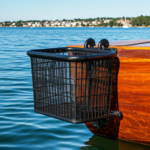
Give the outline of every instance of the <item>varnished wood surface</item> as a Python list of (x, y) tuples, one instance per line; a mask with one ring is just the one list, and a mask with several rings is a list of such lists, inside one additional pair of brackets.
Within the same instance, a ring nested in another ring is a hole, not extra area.
[[(111, 46), (117, 48), (118, 52), (117, 57), (119, 58), (114, 60), (114, 66), (113, 70), (114, 70), (112, 78), (113, 85), (112, 86), (112, 99), (111, 108), (117, 110), (121, 111), (123, 113), (123, 117), (121, 118), (116, 117), (112, 117), (110, 122), (108, 126), (106, 126), (101, 129), (95, 129), (90, 122), (86, 124), (90, 131), (97, 135), (117, 138), (146, 144), (150, 145), (150, 40), (143, 41), (138, 41), (118, 42), (111, 42)], [(75, 47), (83, 47), (83, 45), (75, 45)], [(119, 69), (117, 72), (117, 65)]]

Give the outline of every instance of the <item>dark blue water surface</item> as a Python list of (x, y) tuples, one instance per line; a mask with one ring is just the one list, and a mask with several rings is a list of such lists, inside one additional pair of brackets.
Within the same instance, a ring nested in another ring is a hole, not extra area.
[(67, 45), (79, 43), (83, 43), (86, 39), (90, 37), (94, 38), (97, 43), (101, 38), (106, 38), (110, 41), (124, 40), (143, 39), (150, 39), (150, 28), (130, 28), (126, 29), (120, 28), (0, 28), (0, 149), (41, 149), (68, 150), (72, 149), (95, 150), (101, 149), (102, 150), (107, 150), (111, 149), (116, 150), (146, 150), (150, 149), (150, 147), (120, 140), (116, 140), (99, 137), (94, 135), (88, 130), (84, 124), (73, 124), (42, 115), (38, 114), (34, 112), (32, 83), (31, 73), (30, 58), (26, 55), (26, 51), (32, 49), (37, 49), (55, 47), (62, 47)]

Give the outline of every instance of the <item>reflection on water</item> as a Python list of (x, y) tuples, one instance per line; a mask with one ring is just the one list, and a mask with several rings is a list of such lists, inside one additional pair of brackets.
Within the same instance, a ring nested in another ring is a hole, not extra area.
[(88, 140), (90, 141), (85, 142), (85, 146), (86, 144), (87, 146), (81, 148), (81, 150), (113, 150), (111, 149), (116, 150), (150, 150), (150, 147), (146, 145), (139, 144), (126, 141), (120, 140), (112, 139), (101, 137), (94, 135)]

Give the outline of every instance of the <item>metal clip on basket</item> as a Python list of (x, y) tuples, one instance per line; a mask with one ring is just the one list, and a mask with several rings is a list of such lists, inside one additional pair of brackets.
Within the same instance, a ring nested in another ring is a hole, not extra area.
[[(34, 101), (34, 110), (35, 112), (50, 116), (55, 118), (74, 123), (82, 123), (100, 119), (103, 118), (112, 116), (110, 108), (111, 98), (111, 80), (113, 59), (117, 54), (111, 49), (107, 49), (104, 45), (104, 51), (100, 45), (98, 49), (92, 47), (95, 45), (95, 41), (92, 39), (88, 39), (85, 43), (85, 48), (72, 48), (68, 47), (58, 48), (54, 48), (28, 51), (27, 54), (31, 57), (32, 77), (33, 81)], [(87, 46), (90, 45), (90, 48)]]

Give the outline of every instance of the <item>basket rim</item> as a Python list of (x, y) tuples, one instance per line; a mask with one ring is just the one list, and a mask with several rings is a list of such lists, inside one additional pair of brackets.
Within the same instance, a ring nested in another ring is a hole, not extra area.
[[(116, 56), (116, 52), (113, 50), (116, 48), (111, 48), (104, 50), (99, 50), (95, 48), (82, 48), (66, 47), (59, 47), (61, 48), (56, 48), (40, 49), (36, 49), (27, 51), (27, 55), (31, 57), (43, 58), (48, 59), (52, 59), (65, 61), (74, 62), (88, 61), (95, 60), (102, 60), (114, 58)], [(71, 56), (55, 54), (59, 52), (61, 53), (66, 52), (73, 52), (75, 51), (76, 53), (83, 52), (91, 53), (93, 55), (71, 55)], [(94, 53), (96, 54), (93, 54)]]

